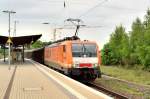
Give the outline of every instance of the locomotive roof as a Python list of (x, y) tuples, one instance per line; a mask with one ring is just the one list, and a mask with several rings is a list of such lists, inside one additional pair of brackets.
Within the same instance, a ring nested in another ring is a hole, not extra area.
[(58, 40), (53, 42), (49, 45), (47, 46), (54, 46), (59, 44), (65, 41), (71, 41), (75, 40), (79, 40), (81, 39), (77, 36), (73, 36), (71, 37), (66, 37), (63, 39)]
[(57, 43), (65, 41), (66, 41), (79, 40), (81, 39), (77, 36), (73, 36), (71, 37), (66, 37), (63, 39), (62, 39), (52, 42), (52, 44), (55, 43)]
[(31, 52), (41, 50), (45, 49), (44, 48), (43, 46), (42, 48), (30, 49), (24, 51), (27, 52)]
[(66, 44), (66, 42), (79, 43), (95, 43), (97, 42), (85, 40), (81, 41), (80, 38), (72, 39), (72, 37), (67, 37), (61, 40), (56, 41), (45, 47), (50, 47), (54, 46), (53, 47), (61, 44), (64, 45), (62, 44)]
[[(80, 42), (90, 42), (87, 40), (81, 41), (79, 37), (77, 36), (73, 36), (71, 37), (66, 37), (63, 39), (61, 39), (51, 43), (50, 45), (54, 45), (59, 44), (65, 41)], [(94, 41), (93, 43), (95, 43)]]

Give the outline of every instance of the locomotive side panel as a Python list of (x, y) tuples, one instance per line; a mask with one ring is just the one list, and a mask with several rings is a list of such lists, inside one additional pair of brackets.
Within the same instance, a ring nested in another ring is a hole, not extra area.
[(72, 51), (71, 47), (71, 43), (69, 42), (64, 45), (63, 46), (63, 51), (64, 49), (63, 53), (64, 57), (63, 56), (64, 60), (64, 64), (66, 65), (66, 68), (72, 68), (72, 62), (73, 64), (72, 59), (72, 53), (71, 49)]
[(65, 44), (60, 44), (58, 45), (57, 43), (57, 46), (49, 46), (45, 48), (45, 53), (44, 57), (45, 55), (45, 60), (44, 60), (46, 65), (49, 65), (53, 67), (66, 72), (67, 69), (70, 68), (71, 68), (71, 63), (72, 65), (71, 61), (72, 63), (71, 56), (71, 50), (67, 43), (63, 43)]

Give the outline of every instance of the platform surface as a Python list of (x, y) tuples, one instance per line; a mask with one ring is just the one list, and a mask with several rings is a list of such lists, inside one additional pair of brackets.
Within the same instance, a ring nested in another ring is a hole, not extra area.
[(84, 98), (95, 99), (110, 98), (105, 95), (96, 91), (94, 91), (83, 85), (75, 81), (73, 81), (69, 78), (63, 75), (58, 73), (55, 71), (50, 69), (43, 65), (37, 63), (31, 60), (26, 60), (25, 63), (16, 63), (13, 65), (11, 65), (11, 69), (9, 69), (9, 65), (5, 63), (0, 60), (0, 99), (73, 99)]

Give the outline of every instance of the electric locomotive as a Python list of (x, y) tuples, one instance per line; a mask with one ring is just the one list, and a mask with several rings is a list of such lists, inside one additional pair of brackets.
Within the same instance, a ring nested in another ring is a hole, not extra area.
[(99, 78), (101, 74), (100, 71), (100, 62), (99, 49), (97, 44), (96, 43), (96, 42), (87, 41), (87, 40), (82, 41), (76, 36), (72, 36), (74, 37), (69, 37), (62, 40), (57, 41), (50, 45), (45, 47), (44, 50), (44, 64), (45, 64), (51, 67), (60, 71), (69, 76), (78, 80), (85, 81), (87, 81), (86, 82), (95, 80), (98, 76)]

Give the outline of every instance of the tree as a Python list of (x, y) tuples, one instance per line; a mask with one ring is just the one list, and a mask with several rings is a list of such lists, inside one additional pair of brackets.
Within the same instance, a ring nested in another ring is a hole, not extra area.
[(43, 47), (43, 45), (42, 41), (39, 40), (37, 41), (33, 44), (32, 43), (32, 48), (39, 48)]
[(141, 47), (144, 43), (143, 39), (144, 41), (144, 26), (140, 19), (138, 18), (133, 22), (132, 27), (132, 31), (130, 33), (130, 45), (131, 49), (130, 60), (131, 64), (140, 64), (140, 62), (139, 58), (138, 53), (140, 53), (138, 49), (140, 45)]
[(139, 55), (138, 53), (140, 60), (140, 61), (145, 67), (145, 69), (149, 69), (150, 71), (150, 9), (148, 9), (147, 12), (146, 16), (145, 14), (144, 27), (145, 31), (144, 32), (143, 42), (145, 42), (140, 46), (138, 48)]
[(129, 65), (130, 63), (130, 53), (131, 51), (130, 50), (129, 37), (127, 34), (128, 33), (124, 33), (122, 36), (121, 45), (120, 52), (121, 50), (121, 63), (125, 65)]
[(126, 32), (125, 33), (125, 28), (121, 25), (119, 26), (117, 26), (115, 30), (111, 35), (110, 39), (108, 43), (104, 45), (104, 47), (102, 51), (103, 52), (102, 55), (102, 63), (108, 65), (108, 64), (111, 65), (125, 64), (129, 64), (129, 57), (130, 53), (129, 42), (129, 38)]
[(33, 44), (32, 43), (31, 48), (41, 48), (45, 46), (50, 45), (52, 42), (51, 41), (47, 42), (43, 42), (39, 40), (37, 41)]
[(104, 65), (108, 65), (112, 64), (111, 50), (108, 42), (107, 44), (105, 44), (101, 52), (102, 60), (102, 64)]
[[(115, 31), (112, 33), (110, 39), (108, 43), (104, 45), (102, 52), (103, 52), (102, 56), (102, 60), (104, 64), (106, 64), (110, 65), (114, 64), (118, 65), (118, 64), (122, 65), (126, 65), (131, 64), (129, 65), (141, 64), (143, 65), (145, 69), (150, 70), (150, 9), (148, 9), (146, 14), (145, 17), (144, 22), (143, 22), (138, 18), (134, 21), (132, 25), (132, 29), (129, 36), (128, 35), (125, 31), (125, 28), (121, 25), (116, 27)], [(110, 50), (106, 52), (106, 50)]]
[(127, 33), (125, 32), (125, 28), (121, 25), (119, 26), (117, 26), (114, 33), (112, 33), (111, 37), (109, 42), (110, 44), (111, 49), (114, 49), (112, 51), (114, 55), (114, 56), (116, 59), (118, 64), (124, 64), (128, 63), (127, 60), (126, 60), (129, 55), (129, 39)]

